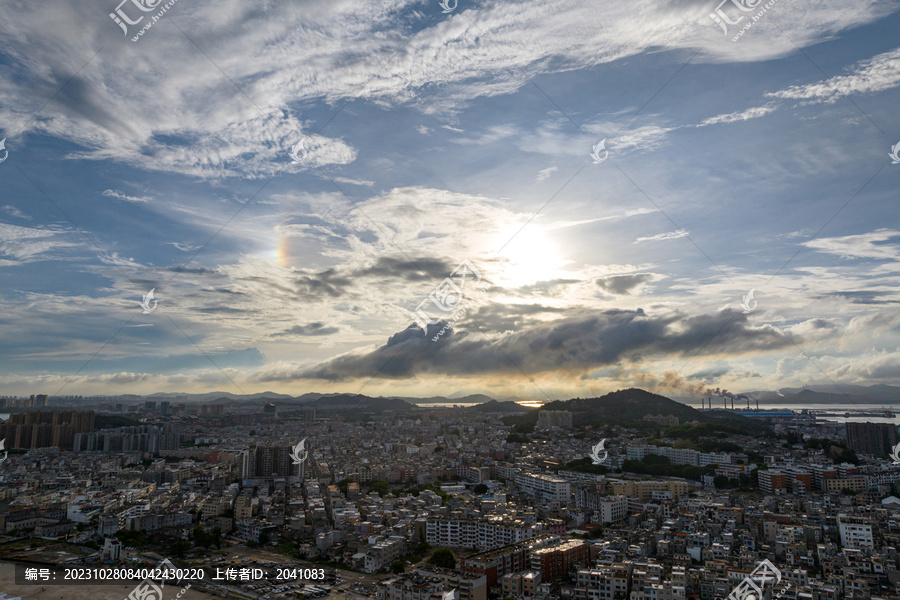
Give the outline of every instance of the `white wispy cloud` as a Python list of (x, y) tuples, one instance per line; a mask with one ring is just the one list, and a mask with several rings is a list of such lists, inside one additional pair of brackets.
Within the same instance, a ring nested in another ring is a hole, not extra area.
[(11, 205), (7, 205), (0, 207), (0, 211), (1, 210), (14, 217), (27, 220), (30, 220), (30, 217), (17, 208)]
[(107, 189), (101, 194), (106, 197), (110, 197), (134, 203), (143, 203), (150, 202), (151, 198), (144, 196), (130, 196), (116, 190)]
[[(135, 45), (122, 40), (121, 32), (112, 20), (97, 18), (93, 2), (78, 0), (52, 8), (16, 0), (7, 5), (7, 26), (0, 34), (9, 59), (0, 68), (5, 84), (0, 92), (0, 120), (14, 136), (25, 134), (24, 127), (75, 142), (85, 149), (71, 153), (72, 158), (120, 161), (140, 168), (215, 178), (234, 176), (264, 177), (327, 164), (349, 164), (357, 155), (350, 143), (320, 135), (307, 165), (290, 165), (286, 151), (310, 128), (289, 108), (310, 101), (340, 102), (356, 98), (387, 106), (414, 104), (425, 112), (451, 118), (473, 99), (508, 94), (543, 74), (589, 67), (654, 50), (700, 50), (696, 61), (723, 62), (763, 61), (780, 57), (835, 33), (877, 20), (897, 8), (880, 0), (860, 0), (854, 5), (828, 0), (820, 10), (810, 11), (782, 2), (777, 13), (790, 35), (749, 35), (738, 44), (723, 44), (716, 26), (691, 3), (660, 4), (657, 0), (596, 4), (576, 0), (488, 3), (417, 29), (424, 19), (418, 0), (377, 0), (367, 4), (363, 20), (355, 3), (317, 3), (315, 11), (282, 2), (261, 7), (232, 0), (212, 6), (180, 4), (168, 13), (174, 21), (192, 29), (190, 41), (175, 26), (157, 25)], [(896, 78), (887, 55), (866, 68), (866, 77), (836, 82), (856, 89), (882, 89)], [(59, 90), (54, 110), (38, 121), (29, 119), (37, 98), (51, 96)], [(779, 96), (820, 97), (824, 92), (798, 87)], [(661, 138), (652, 131), (631, 141), (641, 147)], [(114, 51), (96, 52), (104, 40), (122, 44)], [(156, 65), (165, 65), (166, 77), (159, 77)], [(72, 72), (79, 75), (63, 87)]]
[(858, 94), (875, 93), (900, 86), (900, 47), (893, 50), (859, 62), (847, 69), (848, 73), (813, 83), (792, 86), (786, 89), (765, 94), (769, 97), (783, 99), (799, 100), (809, 103), (833, 103), (843, 96)]
[(559, 167), (554, 166), (539, 170), (536, 180), (538, 182), (542, 182), (549, 178), (551, 174), (557, 171)]
[(363, 186), (373, 186), (375, 182), (373, 181), (356, 179), (337, 176), (339, 177), (331, 177), (337, 183), (343, 183), (352, 185)]
[(68, 249), (83, 247), (83, 243), (75, 240), (73, 232), (59, 228), (39, 228), (23, 227), (4, 223), (0, 223), (0, 255), (11, 257), (16, 261), (7, 260), (6, 264), (34, 262), (39, 260), (60, 259), (64, 257), (62, 251), (69, 255)]
[(716, 124), (739, 122), (762, 117), (775, 111), (777, 107), (771, 103), (764, 106), (753, 107), (746, 110), (723, 114), (708, 118), (701, 122), (697, 127), (701, 127)]
[(640, 237), (635, 240), (634, 244), (651, 241), (661, 241), (678, 239), (686, 237), (690, 234), (688, 231), (682, 229), (674, 231), (655, 235), (652, 236)]
[(847, 258), (862, 259), (891, 260), (900, 260), (900, 231), (888, 229), (880, 229), (867, 233), (827, 238), (820, 238), (810, 241), (807, 246), (818, 251)]

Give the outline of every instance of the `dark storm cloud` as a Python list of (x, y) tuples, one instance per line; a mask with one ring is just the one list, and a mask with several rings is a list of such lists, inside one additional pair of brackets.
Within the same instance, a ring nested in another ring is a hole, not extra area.
[(314, 322), (302, 325), (296, 325), (288, 329), (278, 333), (273, 334), (269, 337), (300, 336), (323, 336), (339, 332), (339, 328), (335, 327), (329, 327), (321, 322)]
[(639, 274), (617, 275), (600, 278), (594, 282), (602, 289), (609, 294), (618, 295), (628, 294), (641, 284), (653, 281), (655, 275), (648, 273), (643, 273)]
[(700, 370), (686, 376), (686, 379), (693, 380), (706, 381), (712, 379), (714, 380), (723, 377), (731, 372), (731, 368), (726, 366), (718, 366)]
[(749, 327), (746, 315), (730, 310), (714, 314), (688, 318), (677, 314), (653, 318), (640, 309), (636, 311), (615, 310), (585, 313), (536, 325), (524, 330), (489, 338), (478, 333), (449, 330), (435, 342), (431, 339), (442, 325), (430, 326), (427, 337), (415, 324), (391, 337), (385, 345), (364, 355), (345, 355), (296, 373), (289, 377), (337, 381), (365, 377), (405, 378), (424, 373), (457, 375), (519, 373), (535, 374), (548, 371), (581, 371), (649, 357), (702, 354), (760, 352), (793, 346), (778, 329), (770, 327)]
[(318, 298), (340, 298), (358, 290), (361, 280), (372, 280), (387, 281), (391, 279), (398, 279), (408, 282), (432, 281), (437, 284), (452, 273), (454, 264), (431, 258), (407, 258), (380, 257), (372, 264), (357, 268), (347, 269), (330, 268), (312, 275), (304, 275), (297, 277), (294, 281), (301, 293)]
[(455, 266), (443, 261), (431, 258), (405, 259), (386, 257), (381, 257), (375, 264), (355, 272), (354, 276), (398, 277), (411, 282), (426, 280), (433, 280), (437, 283), (447, 277), (452, 273)]
[(478, 308), (471, 313), (471, 322), (477, 324), (478, 328), (472, 327), (477, 331), (478, 329), (495, 332), (520, 331), (542, 322), (540, 316), (544, 316), (569, 312), (568, 308), (546, 306), (541, 304), (518, 304), (514, 305), (494, 304), (489, 304)]

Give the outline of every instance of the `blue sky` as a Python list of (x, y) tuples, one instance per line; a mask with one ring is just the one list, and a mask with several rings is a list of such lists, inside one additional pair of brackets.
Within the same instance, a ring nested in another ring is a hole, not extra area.
[[(177, 2), (134, 43), (130, 38), (159, 8), (157, 0), (132, 0), (121, 8), (133, 20), (147, 16), (126, 35), (108, 16), (118, 4), (5, 2), (0, 34), (0, 131), (9, 153), (0, 170), (0, 394), (103, 394), (222, 390), (236, 393), (332, 391), (412, 395), (475, 393), (535, 399), (590, 395), (630, 385), (686, 396), (712, 386), (744, 391), (817, 383), (900, 384), (898, 166), (887, 156), (900, 140), (900, 1), (776, 2), (735, 42), (732, 37), (767, 5), (750, 0), (727, 2), (465, 2), (446, 15), (437, 2)], [(410, 313), (466, 259), (481, 273), (465, 291), (465, 315), (431, 309), (427, 338)], [(719, 6), (733, 21), (726, 36), (709, 16)], [(145, 315), (139, 301), (153, 288), (158, 308)], [(589, 153), (603, 139), (609, 156), (597, 165)], [(752, 288), (757, 308), (746, 314), (740, 302)], [(303, 142), (300, 161), (291, 161), (291, 147)], [(449, 319), (453, 327), (431, 340)]]

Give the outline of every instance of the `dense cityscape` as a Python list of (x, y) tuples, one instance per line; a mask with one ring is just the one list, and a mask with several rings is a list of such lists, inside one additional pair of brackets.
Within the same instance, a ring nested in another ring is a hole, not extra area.
[[(859, 420), (840, 423), (803, 412), (691, 407), (639, 389), (626, 389), (600, 398), (556, 403), (548, 409), (528, 409), (508, 401), (446, 406), (413, 405), (399, 399), (330, 395), (308, 402), (265, 398), (189, 403), (178, 397), (47, 398), (41, 395), (0, 400), (11, 414), (0, 429), (9, 456), (0, 466), (0, 559), (8, 562), (5, 582), (12, 584), (12, 562), (32, 567), (148, 565), (164, 558), (178, 566), (204, 568), (209, 578), (190, 582), (194, 591), (237, 598), (316, 598), (328, 593), (388, 600), (531, 598), (538, 600), (713, 600), (729, 596), (765, 559), (777, 570), (776, 585), (759, 587), (762, 594), (797, 600), (879, 599), (900, 596), (897, 544), (900, 539), (900, 468), (895, 424)], [(276, 570), (300, 566), (300, 576), (279, 580)], [(322, 567), (320, 581), (302, 578), (302, 569)]]

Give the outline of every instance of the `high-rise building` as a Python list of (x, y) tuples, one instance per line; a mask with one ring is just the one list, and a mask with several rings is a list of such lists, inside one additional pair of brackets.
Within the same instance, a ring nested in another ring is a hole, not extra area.
[(288, 446), (265, 446), (252, 446), (242, 452), (242, 479), (281, 477), (304, 477), (305, 461), (298, 465), (294, 461), (292, 457), (292, 448)]
[(161, 425), (153, 425), (133, 426), (111, 429), (90, 433), (80, 433), (75, 435), (73, 441), (73, 450), (80, 451), (126, 452), (135, 451), (153, 453), (180, 448), (181, 426), (178, 422), (168, 422)]
[(302, 420), (305, 422), (315, 422), (316, 418), (316, 409), (312, 407), (304, 407), (302, 413)]
[(543, 410), (539, 412), (537, 426), (538, 429), (564, 428), (565, 429), (571, 428), (573, 424), (572, 417), (572, 413), (568, 411), (555, 411)]
[(94, 411), (66, 411), (54, 410), (52, 411), (35, 411), (13, 414), (0, 428), (0, 439), (6, 439), (6, 448), (27, 449), (49, 447), (58, 447), (62, 449), (71, 449), (73, 445), (74, 435), (78, 433), (91, 432), (94, 427)]
[(889, 423), (861, 423), (847, 422), (846, 427), (848, 446), (858, 453), (884, 457), (891, 454), (893, 446), (897, 445), (897, 436), (896, 425)]

